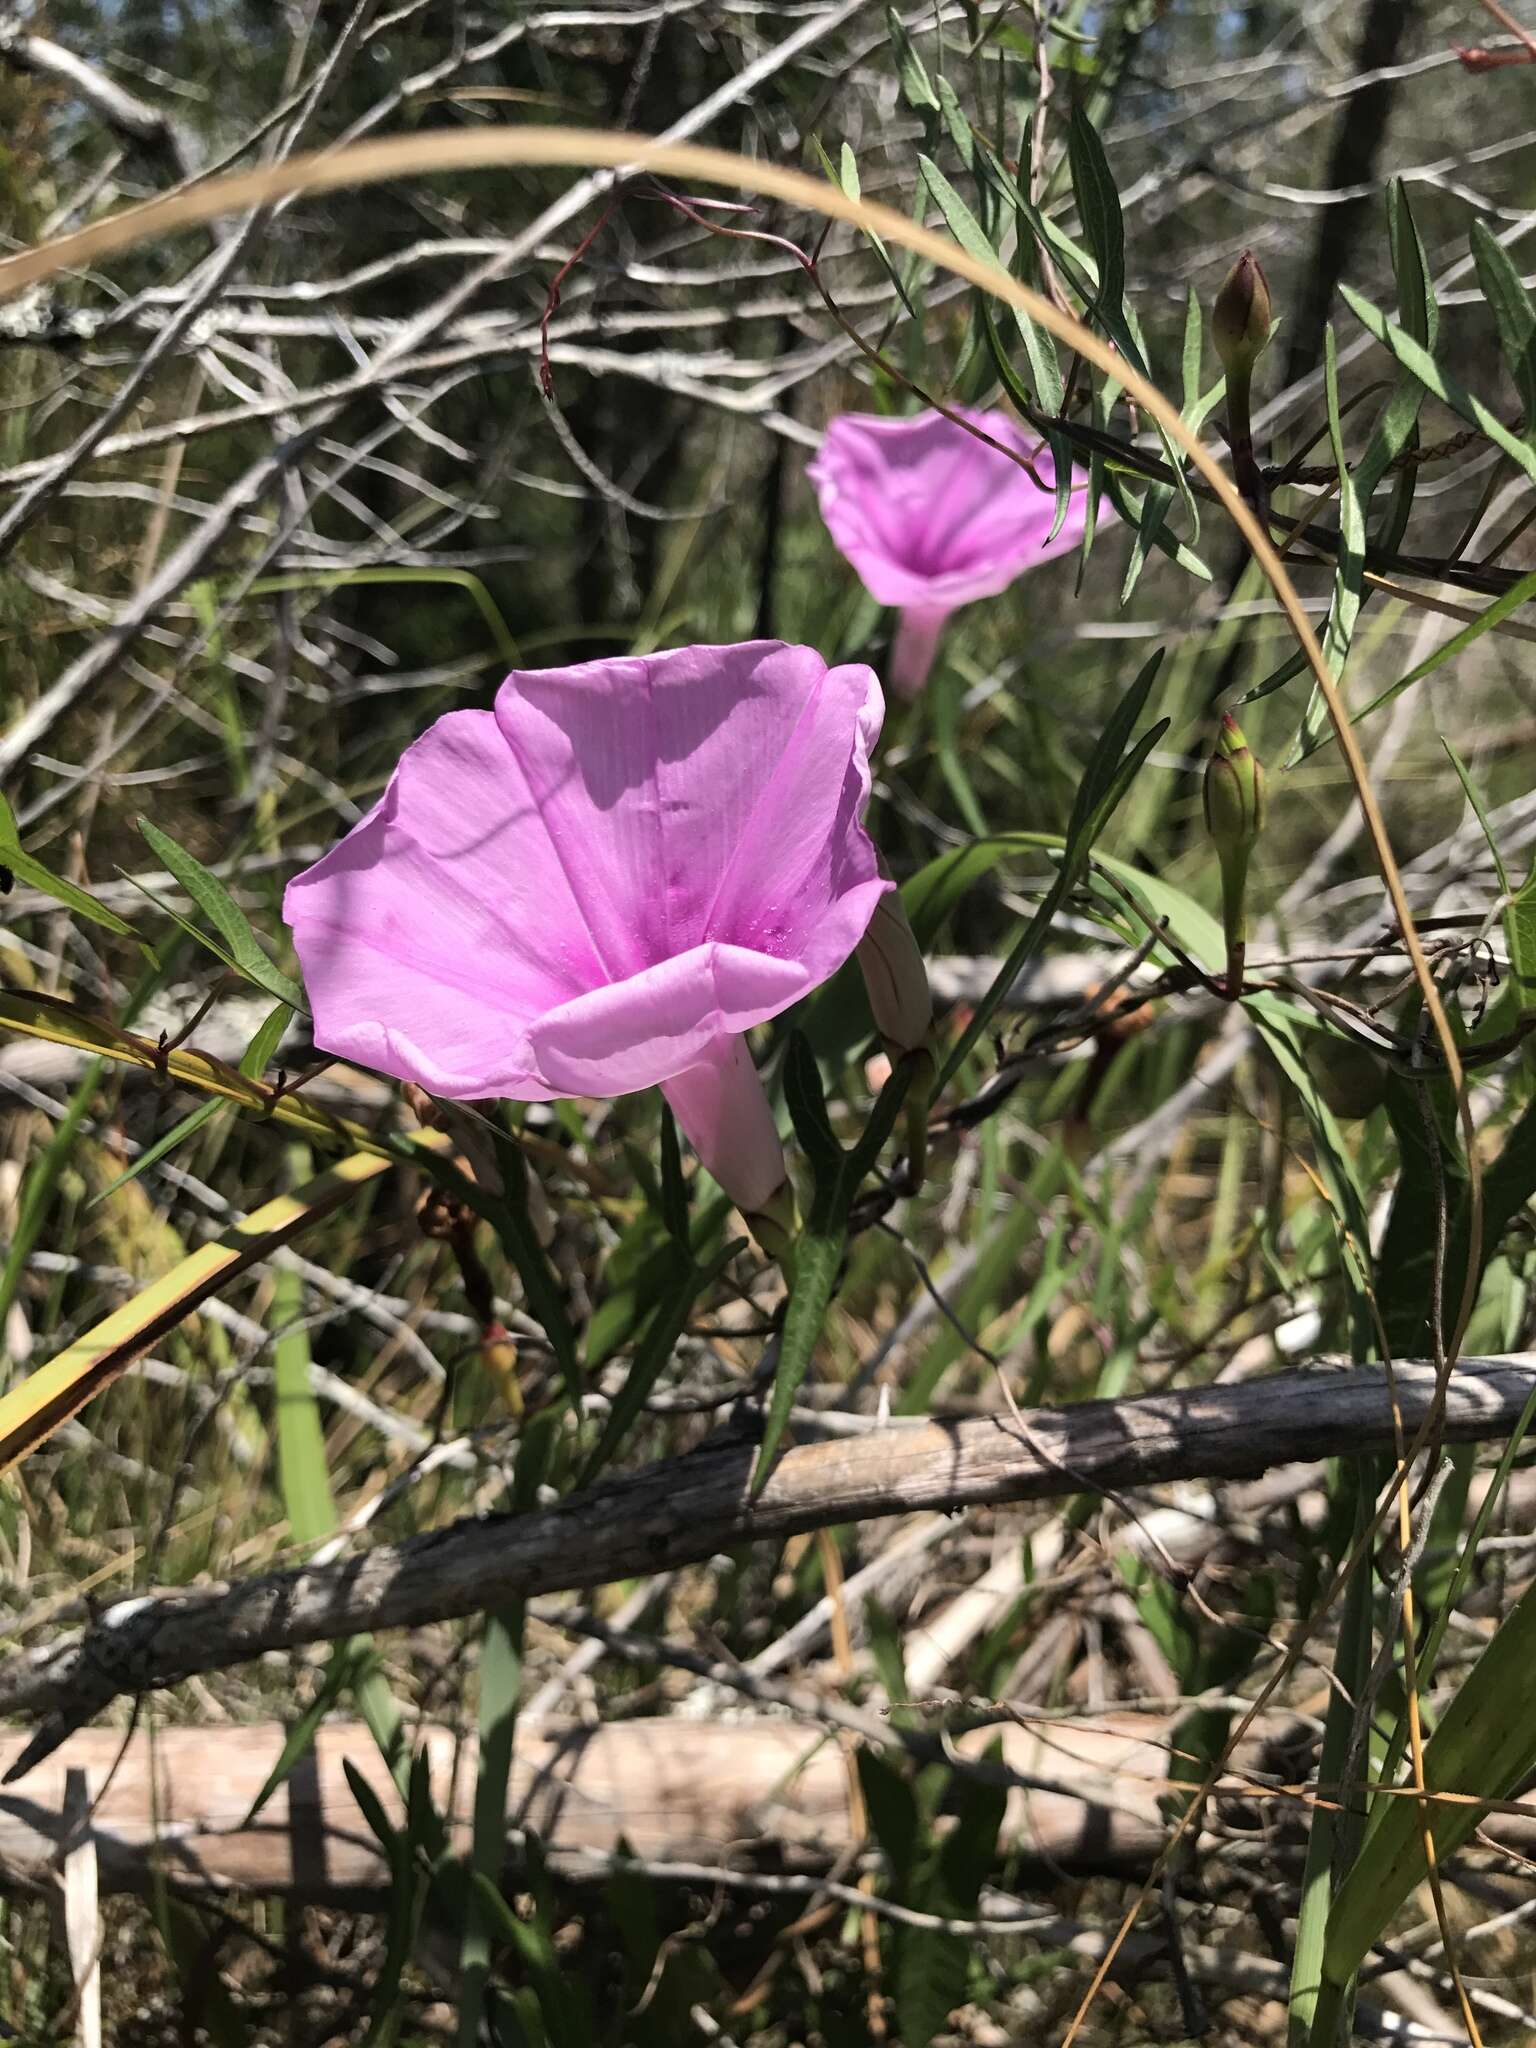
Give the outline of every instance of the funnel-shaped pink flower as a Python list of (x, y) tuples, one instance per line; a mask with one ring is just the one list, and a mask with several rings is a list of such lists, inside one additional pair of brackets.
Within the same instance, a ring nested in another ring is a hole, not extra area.
[(405, 752), (377, 808), (288, 888), (284, 907), (304, 969), (319, 1047), (454, 1098), (616, 1095), (660, 1084), (701, 1158), (744, 1211), (759, 1212), (785, 1180), (782, 1152), (766, 1098), (740, 1034), (780, 1012), (832, 974), (858, 945), (886, 883), (861, 822), (884, 704), (873, 671), (861, 665), (830, 668), (811, 649), (759, 641), (511, 674), (490, 711), (451, 711)]
[(914, 695), (928, 677), (944, 621), (959, 605), (1000, 593), (1023, 571), (1078, 546), (1086, 523), (1086, 498), (1077, 492), (1056, 538), (1048, 540), (1055, 514), (1054, 467), (1048, 446), (1034, 443), (1007, 414), (955, 408), (965, 419), (1029, 459), (1047, 489), (1041, 489), (1019, 464), (938, 411), (902, 418), (847, 413), (834, 418), (808, 472), (833, 539), (877, 602), (901, 609), (889, 680), (902, 695)]

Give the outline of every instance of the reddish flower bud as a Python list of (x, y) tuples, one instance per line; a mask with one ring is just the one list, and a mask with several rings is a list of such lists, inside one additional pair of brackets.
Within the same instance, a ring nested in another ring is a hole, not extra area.
[(1271, 298), (1264, 272), (1251, 251), (1244, 251), (1218, 291), (1211, 313), (1211, 331), (1215, 347), (1229, 378), (1250, 371), (1269, 340), (1272, 322)]

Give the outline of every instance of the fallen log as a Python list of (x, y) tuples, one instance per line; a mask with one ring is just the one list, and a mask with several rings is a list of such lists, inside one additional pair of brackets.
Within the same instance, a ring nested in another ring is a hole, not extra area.
[[(27, 1789), (0, 1793), (0, 1887), (56, 1887), (63, 1856), (91, 1859), (99, 1892), (145, 1892), (161, 1880), (188, 1897), (278, 1896), (298, 1903), (380, 1909), (392, 1875), (345, 1776), (348, 1765), (364, 1777), (392, 1821), (402, 1819), (400, 1798), (369, 1733), (359, 1722), (325, 1722), (314, 1744), (252, 1823), (248, 1810), (280, 1755), (287, 1730), (280, 1724), (79, 1732), (34, 1773)], [(577, 1880), (603, 1876), (622, 1843), (661, 1880), (685, 1873), (694, 1885), (784, 1883), (787, 1868), (812, 1892), (851, 1844), (845, 1756), (817, 1733), (782, 1720), (700, 1721), (678, 1716), (518, 1735), (509, 1790), (509, 1875), (515, 1882), (517, 1829), (537, 1828), (553, 1869)], [(1152, 1714), (1109, 1713), (1089, 1724), (1062, 1722), (971, 1733), (955, 1745), (965, 1755), (1000, 1733), (1007, 1763), (1023, 1777), (1045, 1770), (1082, 1777), (1079, 1796), (1018, 1786), (1009, 1796), (999, 1846), (1043, 1879), (1106, 1872), (1131, 1877), (1147, 1869), (1167, 1837), (1158, 1806), (1172, 1721)], [(469, 1846), (474, 1749), (440, 1726), (422, 1732), (436, 1799), (458, 1849)], [(1283, 1963), (1185, 1940), (1179, 1954), (1193, 1978), (1218, 1989), (1283, 1999), (1289, 1975)], [(1039, 1916), (996, 1921), (1087, 1962), (1101, 1959), (1111, 1935), (1042, 1909)], [(1233, 1773), (1263, 1770), (1288, 1751), (1297, 1725), (1276, 1715), (1238, 1749)], [(1444, 2037), (1362, 1999), (1355, 2032), (1365, 2038), (1426, 2042)], [(1165, 1966), (1163, 1937), (1137, 1933), (1120, 1953), (1129, 1975)], [(1529, 1821), (1499, 1814), (1490, 1823), (1536, 1836), (1536, 1807)], [(70, 1803), (83, 1777), (91, 1806), (87, 1829)], [(0, 1735), (0, 1765), (19, 1753), (21, 1737)], [(1234, 1777), (1233, 1792), (1243, 1801), (1250, 1787)]]
[[(79, 1731), (33, 1772), (28, 1786), (0, 1792), (0, 1885), (52, 1886), (71, 1835), (70, 1772), (84, 1773), (101, 1891), (143, 1892), (158, 1873), (193, 1892), (289, 1895), (309, 1902), (362, 1903), (390, 1886), (390, 1869), (347, 1781), (348, 1766), (363, 1777), (393, 1822), (403, 1818), (398, 1792), (365, 1725), (337, 1719), (321, 1724), (313, 1744), (253, 1821), (249, 1812), (281, 1755), (288, 1730), (282, 1723)], [(851, 1841), (846, 1757), (821, 1731), (784, 1719), (701, 1720), (682, 1715), (518, 1731), (508, 1794), (509, 1851), (521, 1830), (536, 1830), (551, 1866), (570, 1878), (599, 1876), (620, 1847), (650, 1865), (722, 1868), (823, 1872), (856, 1845)], [(1110, 1710), (1086, 1722), (1053, 1718), (965, 1732), (952, 1745), (967, 1760), (997, 1741), (1015, 1781), (1007, 1799), (1000, 1846), (1047, 1872), (1136, 1874), (1150, 1867), (1168, 1837), (1159, 1799), (1168, 1788), (1172, 1716)], [(1301, 1820), (1303, 1808), (1286, 1793), (1267, 1803), (1257, 1788), (1267, 1781), (1293, 1786), (1313, 1746), (1306, 1724), (1276, 1711), (1240, 1742), (1212, 1804), (1203, 1850), (1267, 1823)], [(420, 1731), (437, 1805), (459, 1850), (470, 1844), (475, 1748), (443, 1725)], [(1536, 1800), (1488, 1815), (1484, 1840), (1527, 1854), (1536, 1842)], [(0, 1765), (19, 1755), (24, 1738), (0, 1734)]]
[[(189, 1889), (289, 1894), (308, 1900), (358, 1899), (389, 1887), (391, 1872), (347, 1782), (347, 1765), (363, 1775), (393, 1820), (401, 1817), (399, 1796), (371, 1736), (360, 1722), (322, 1723), (316, 1741), (252, 1823), (247, 1816), (280, 1755), (287, 1731), (281, 1723), (76, 1733), (31, 1774), (28, 1786), (0, 1793), (0, 1870), (11, 1883), (51, 1883), (68, 1830), (68, 1773), (84, 1771), (92, 1800), (92, 1832), (102, 1890), (143, 1890), (155, 1869)], [(818, 1731), (787, 1720), (702, 1721), (680, 1716), (518, 1732), (508, 1803), (509, 1830), (536, 1829), (552, 1864), (569, 1876), (593, 1875), (623, 1842), (644, 1862), (746, 1867), (766, 1849), (779, 1867), (822, 1870), (851, 1846), (846, 1757)], [(1058, 1721), (967, 1733), (954, 1746), (963, 1757), (1000, 1738), (1006, 1763), (1024, 1777), (1056, 1781), (1061, 1791), (1015, 1784), (1004, 1821), (1004, 1840), (1041, 1863), (1081, 1871), (1144, 1869), (1166, 1840), (1157, 1797), (1167, 1782), (1169, 1720), (1155, 1715), (1109, 1713), (1088, 1725)], [(461, 1848), (468, 1847), (475, 1755), (449, 1728), (422, 1732), (437, 1804)], [(1247, 1767), (1260, 1768), (1293, 1736), (1294, 1724), (1278, 1716), (1242, 1751)], [(0, 1735), (0, 1763), (13, 1763), (25, 1739)]]
[[(698, 1562), (745, 1542), (781, 1540), (815, 1528), (927, 1509), (944, 1512), (1102, 1490), (1119, 1492), (1191, 1477), (1251, 1477), (1277, 1464), (1391, 1447), (1395, 1422), (1387, 1377), (1380, 1367), (1292, 1372), (1246, 1382), (957, 1421), (898, 1425), (789, 1450), (755, 1499), (749, 1490), (757, 1447), (751, 1436), (728, 1430), (682, 1458), (668, 1459), (532, 1514), (475, 1518), (329, 1563), (277, 1572), (234, 1584), (131, 1598), (107, 1608), (88, 1630), (0, 1668), (0, 1716), (42, 1715), (42, 1725), (4, 1775), (18, 1778), (119, 1695), (143, 1692), (273, 1651), (354, 1634), (452, 1619), (545, 1592), (588, 1587)], [(1451, 1377), (1439, 1426), (1446, 1441), (1497, 1439), (1514, 1427), (1536, 1383), (1536, 1355), (1464, 1360)], [(1427, 1364), (1402, 1364), (1394, 1374), (1403, 1427), (1411, 1436), (1431, 1414), (1437, 1376)]]

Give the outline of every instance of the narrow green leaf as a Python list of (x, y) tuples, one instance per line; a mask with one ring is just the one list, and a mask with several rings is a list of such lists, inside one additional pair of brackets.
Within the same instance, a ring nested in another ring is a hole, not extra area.
[(1182, 413), (1186, 420), (1194, 420), (1202, 403), (1201, 378), (1203, 347), (1203, 315), (1199, 298), (1191, 284), (1187, 289), (1186, 310), (1181, 359)]
[[(1467, 1530), (1420, 1653), (1418, 1668), (1424, 1685), (1434, 1670), (1443, 1639), (1478, 1559), (1481, 1542), (1503, 1498), (1509, 1475), (1536, 1417), (1536, 1388), (1533, 1392), (1503, 1449), (1487, 1488)], [(1405, 1712), (1387, 1747), (1380, 1774), (1381, 1784), (1393, 1783), (1411, 1737)], [(1391, 1804), (1390, 1799), (1380, 1797), (1372, 1816), (1372, 1826), (1378, 1826)]]
[(453, 1183), (463, 1196), (493, 1226), (522, 1283), (527, 1309), (539, 1324), (550, 1343), (563, 1374), (567, 1398), (578, 1413), (583, 1381), (576, 1337), (565, 1299), (533, 1225), (527, 1187), (528, 1163), (522, 1150), (494, 1121), (485, 1126), (494, 1146), (503, 1182), (502, 1196), (492, 1196), (478, 1183), (456, 1174)]
[[(1510, 894), (1502, 918), (1509, 960), (1508, 987), (1516, 1021), (1522, 1021), (1536, 1011), (1536, 866), (1519, 888)], [(1524, 1049), (1528, 1056), (1531, 1044), (1527, 1041)], [(1492, 832), (1488, 830), (1489, 842), (1493, 845)]]
[(242, 1822), (242, 1828), (251, 1829), (264, 1807), (314, 1741), (316, 1732), (328, 1714), (336, 1709), (366, 1658), (374, 1654), (366, 1637), (337, 1643), (312, 1699), (297, 1719), (289, 1725), (280, 1753)]
[(53, 874), (45, 865), (22, 849), (17, 824), (10, 803), (0, 795), (0, 869), (8, 870), (14, 879), (46, 895), (74, 913), (115, 933), (133, 939), (153, 962), (154, 951), (129, 923), (81, 887)]
[(1522, 403), (1525, 441), (1536, 447), (1536, 309), (1511, 258), (1482, 220), (1474, 217), (1471, 229), (1471, 245), (1479, 283), (1495, 319), (1501, 350)]
[(940, 104), (928, 73), (895, 9), (888, 7), (886, 16), (900, 91), (907, 104), (920, 113), (939, 112)]
[(682, 1168), (681, 1152), (676, 1123), (670, 1105), (662, 1098), (660, 1121), (661, 1191), (661, 1213), (670, 1238), (686, 1261), (690, 1245), (687, 1187)]
[(734, 1238), (704, 1268), (686, 1264), (675, 1282), (671, 1297), (656, 1314), (636, 1350), (622, 1386), (615, 1397), (601, 1435), (581, 1473), (577, 1486), (587, 1487), (621, 1447), (665, 1365), (673, 1356), (700, 1293), (719, 1279), (733, 1258), (745, 1247), (746, 1239)]
[[(1172, 487), (1154, 483), (1147, 488), (1134, 521), (1135, 539), (1130, 551), (1118, 601), (1123, 610), (1128, 605), (1146, 565), (1151, 544), (1164, 545), (1173, 538), (1164, 528), (1164, 516), (1177, 495)], [(1134, 504), (1126, 492), (1127, 503)]]
[[(1332, 595), (1323, 637), (1323, 652), (1334, 677), (1342, 680), (1361, 606), (1366, 540), (1361, 491), (1348, 469), (1340, 408), (1336, 341), (1331, 323), (1325, 329), (1325, 390), (1331, 447), (1339, 481), (1339, 544)], [(1322, 691), (1314, 685), (1287, 763), (1292, 767), (1312, 753), (1332, 729)]]
[(999, 269), (1003, 268), (991, 241), (965, 202), (932, 160), (920, 152), (917, 159), (923, 175), (952, 235), (962, 248), (978, 260)]
[(753, 1494), (759, 1493), (770, 1475), (798, 1391), (805, 1378), (835, 1290), (846, 1241), (846, 1227), (835, 1225), (822, 1229), (804, 1228), (795, 1241), (793, 1283), (781, 1333), (779, 1355), (752, 1480)]
[[(834, 167), (818, 137), (812, 135), (808, 141), (830, 182), (842, 189), (847, 196), (856, 202), (861, 201), (862, 193), (857, 161), (849, 144), (845, 140), (841, 146), (839, 165)], [(916, 317), (916, 311), (908, 294), (906, 284), (882, 237), (871, 228), (865, 227), (861, 231), (874, 249), (909, 316)]]
[(1044, 942), (1058, 909), (1082, 874), (1094, 842), (1150, 752), (1168, 727), (1164, 719), (1128, 750), (1128, 741), (1156, 678), (1163, 654), (1160, 649), (1145, 665), (1110, 718), (1079, 785), (1058, 871), (1040, 906), (1008, 954), (945, 1063), (937, 1086), (944, 1088), (985, 1032), (999, 1003), (1015, 981), (1022, 966)]
[(976, 138), (951, 82), (941, 73), (936, 81), (936, 89), (945, 123), (960, 160), (968, 172), (974, 171), (976, 160)]
[(779, 1356), (752, 1482), (754, 1496), (766, 1484), (798, 1390), (808, 1370), (836, 1285), (846, 1243), (849, 1215), (859, 1187), (891, 1135), (911, 1081), (911, 1067), (901, 1061), (882, 1090), (858, 1142), (846, 1153), (833, 1136), (815, 1061), (802, 1034), (792, 1033), (785, 1060), (785, 1095), (800, 1143), (813, 1170), (814, 1188), (810, 1215), (794, 1246), (790, 1294), (779, 1342)]
[[(1150, 376), (1148, 358), (1134, 310), (1126, 304), (1124, 227), (1117, 187), (1100, 138), (1081, 102), (1072, 109), (1068, 140), (1069, 166), (1087, 241), (1097, 270), (1097, 287), (1091, 295), (1091, 310), (1121, 353), (1143, 375)], [(1184, 472), (1185, 456), (1160, 424), (1157, 431), (1177, 481), (1177, 489), (1196, 538), (1199, 531), (1199, 509)]]
[(1399, 315), (1403, 328), (1424, 347), (1432, 352), (1438, 340), (1439, 308), (1430, 267), (1405, 183), (1400, 177), (1390, 180), (1386, 194), (1390, 245), (1394, 274), (1398, 287)]
[(844, 1156), (831, 1127), (819, 1071), (805, 1035), (795, 1032), (791, 1034), (785, 1051), (783, 1077), (784, 1095), (798, 1142), (812, 1169), (818, 1191), (836, 1179)]
[(1047, 413), (1059, 412), (1065, 398), (1065, 388), (1053, 342), (1026, 313), (1015, 312), (1015, 322), (1022, 339), (1033, 380), (1033, 389), (1023, 381), (1005, 343), (998, 322), (997, 306), (988, 294), (977, 293), (976, 302), (984, 340), (1006, 391), (1023, 414), (1035, 409)]
[[(1505, 1799), (1536, 1762), (1536, 1717), (1517, 1709), (1529, 1693), (1531, 1672), (1536, 1666), (1536, 1585), (1526, 1588), (1459, 1688), (1424, 1750), (1424, 1779), (1427, 1790), (1456, 1796), (1430, 1805), (1430, 1827), (1438, 1863), (1443, 1866), (1484, 1817), (1477, 1801)], [(1324, 1983), (1340, 1989), (1351, 1981), (1366, 1955), (1425, 1873), (1423, 1821), (1417, 1799), (1401, 1796), (1390, 1799), (1333, 1902), (1323, 1963)]]
[(232, 964), (250, 980), (297, 1011), (307, 1009), (302, 989), (268, 959), (243, 911), (236, 904), (221, 880), (143, 816), (137, 820), (139, 830), (162, 863), (219, 933)]
[(1340, 293), (1361, 324), (1429, 391), (1509, 456), (1527, 476), (1536, 481), (1536, 449), (1509, 431), (1488, 407), (1448, 371), (1443, 369), (1425, 347), (1384, 315), (1375, 305), (1347, 285), (1340, 285)]
[(1536, 596), (1536, 570), (1526, 575), (1484, 609), (1481, 613), (1405, 675), (1375, 697), (1354, 716), (1353, 723), (1358, 725), (1373, 713), (1466, 649), (1479, 638)]
[[(1331, 1901), (1340, 1868), (1358, 1852), (1359, 1814), (1341, 1812), (1321, 1799), (1312, 1808), (1301, 1888), (1288, 2003), (1288, 2048), (1306, 2048), (1317, 2015)], [(1353, 1737), (1355, 1705), (1368, 1682), (1373, 1650), (1370, 1571), (1358, 1568), (1349, 1582), (1341, 1617), (1319, 1763), (1319, 1781), (1337, 1784), (1344, 1776)], [(1355, 1494), (1354, 1538), (1361, 1538), (1370, 1518), (1370, 1493), (1358, 1468), (1349, 1475)]]
[(1118, 191), (1099, 137), (1080, 102), (1073, 106), (1069, 124), (1068, 149), (1073, 186), (1082, 218), (1085, 235), (1098, 267), (1100, 308), (1119, 320), (1124, 320), (1125, 260), (1123, 220)]
[(389, 1820), (374, 1788), (350, 1759), (343, 1757), (344, 1774), (365, 1821), (385, 1851), (386, 1855), (393, 1856), (399, 1832)]
[[(1387, 189), (1389, 239), (1398, 293), (1398, 318), (1405, 332), (1432, 354), (1438, 337), (1439, 311), (1428, 262), (1406, 187), (1400, 179), (1393, 179)], [(1362, 504), (1369, 515), (1371, 495), (1399, 456), (1416, 448), (1423, 387), (1406, 372), (1389, 396), (1377, 420), (1356, 474)], [(1416, 494), (1420, 469), (1411, 459), (1402, 465), (1387, 507), (1371, 538), (1383, 551), (1396, 551), (1402, 542)]]
[(476, 1881), (469, 1893), (461, 1943), (458, 2033), (459, 2048), (474, 2048), (479, 2038), (493, 1955), (493, 1922), (484, 1909), (484, 1890), (488, 1887), (499, 1895), (506, 1856), (507, 1796), (512, 1760), (516, 1712), (522, 1677), (524, 1613), (520, 1603), (505, 1612), (488, 1615), (482, 1640), (479, 1672), (478, 1759), (473, 1810), (470, 1866)]
[(303, 1280), (295, 1268), (281, 1263), (273, 1269), (272, 1315), (276, 1431), (279, 1480), (292, 1539), (301, 1546), (315, 1543), (334, 1532), (336, 1518), (325, 1453), (324, 1432), (312, 1382), (310, 1345), (303, 1324)]
[(1510, 890), (1509, 877), (1486, 811), (1462, 757), (1448, 736), (1441, 734), (1441, 744), (1460, 782), (1468, 803), (1481, 829), (1497, 874), (1502, 894), (1508, 895)]

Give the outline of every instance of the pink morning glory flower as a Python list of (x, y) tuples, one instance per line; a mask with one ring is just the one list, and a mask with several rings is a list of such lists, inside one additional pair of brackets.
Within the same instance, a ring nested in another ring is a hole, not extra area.
[(785, 1188), (785, 1164), (773, 1116), (742, 1035), (824, 982), (857, 947), (888, 884), (862, 823), (884, 700), (868, 666), (829, 667), (811, 648), (763, 642), (680, 650), (509, 675), (490, 710), (447, 713), (403, 754), (377, 807), (287, 889), (284, 908), (305, 973), (318, 1047), (451, 1098), (615, 1096), (659, 1084), (699, 1156), (743, 1211), (756, 1216)]
[(1054, 467), (1048, 446), (1034, 442), (1006, 413), (953, 408), (994, 440), (1026, 456), (1047, 488), (1042, 489), (1018, 463), (935, 410), (901, 418), (849, 413), (834, 418), (808, 471), (833, 540), (877, 602), (901, 609), (889, 681), (903, 695), (914, 696), (928, 677), (945, 620), (960, 605), (1002, 592), (1021, 572), (1078, 546), (1086, 523), (1086, 498), (1077, 493), (1055, 538), (1048, 539), (1055, 514)]

